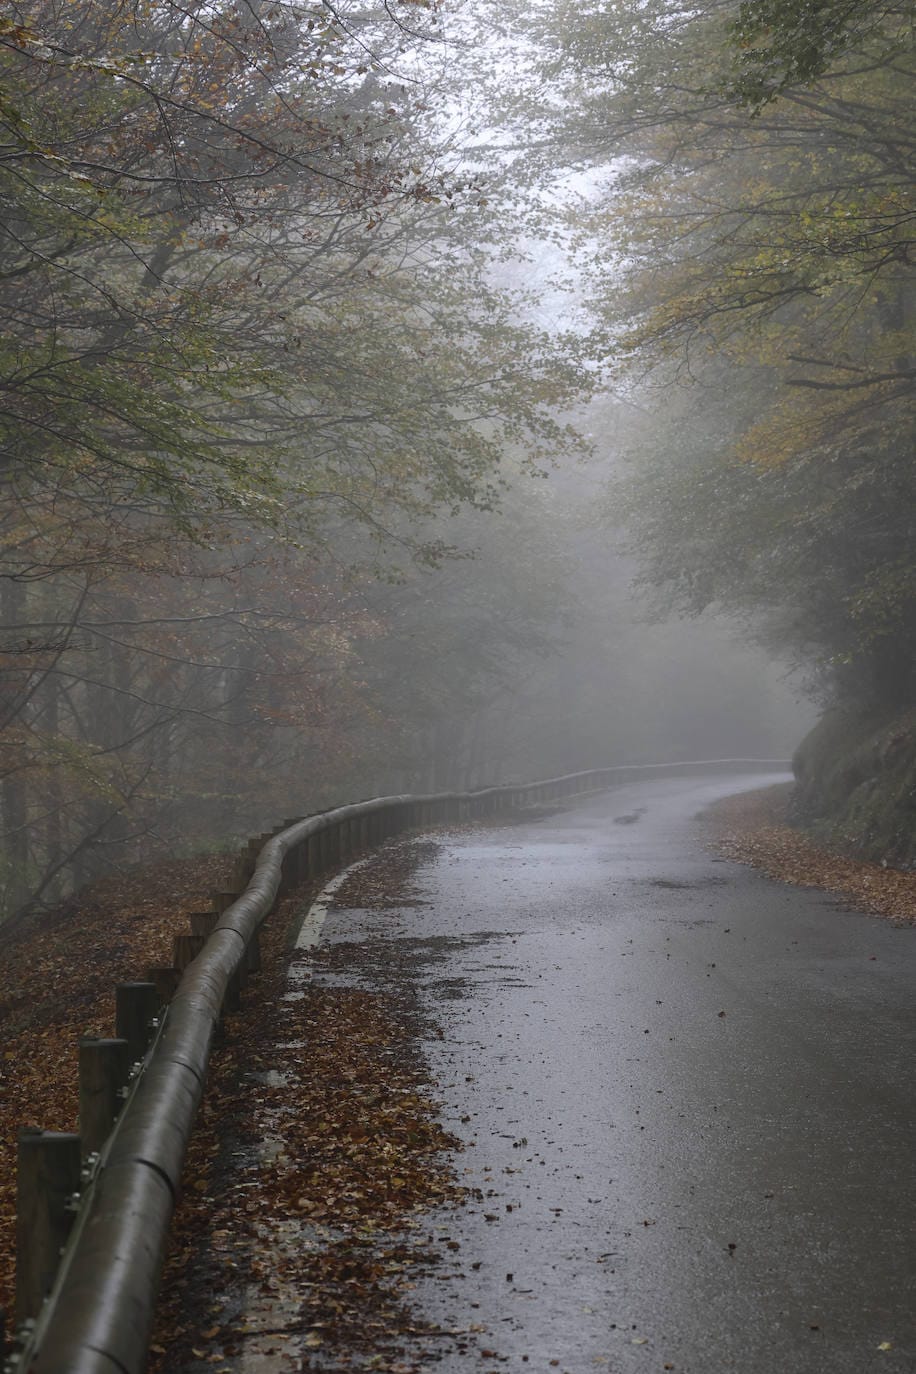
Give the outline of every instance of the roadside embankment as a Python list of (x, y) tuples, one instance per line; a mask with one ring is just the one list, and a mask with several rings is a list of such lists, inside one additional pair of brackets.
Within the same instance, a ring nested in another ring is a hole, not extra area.
[(916, 872), (899, 870), (888, 865), (851, 858), (789, 824), (796, 812), (795, 789), (788, 783), (724, 799), (704, 813), (710, 845), (725, 856), (756, 867), (773, 879), (798, 885), (819, 887), (834, 893), (867, 912), (904, 924), (916, 924)]
[[(290, 1339), (307, 1351), (388, 1351), (394, 1368), (406, 1333), (436, 1342), (439, 1333), (413, 1330), (405, 1302), (414, 1270), (427, 1264), (424, 1242), (412, 1235), (415, 1210), (461, 1197), (446, 1156), (456, 1143), (436, 1122), (434, 1096), (414, 1052), (410, 1008), (393, 999), (356, 988), (313, 987), (303, 970), (320, 956), (289, 953), (284, 944), (293, 909), (314, 896), (315, 881), (286, 896), (262, 933), (263, 970), (226, 1026), (211, 1063), (210, 1082), (190, 1147), (181, 1202), (172, 1233), (152, 1354), (153, 1369), (228, 1368), (253, 1349), (259, 1359), (282, 1340), (240, 1310), (241, 1298), (265, 1290), (265, 1311), (280, 1296)], [(69, 1131), (77, 1128), (77, 1054), (80, 1035), (113, 1035), (115, 984), (143, 977), (148, 966), (166, 962), (172, 941), (208, 891), (226, 887), (234, 855), (225, 854), (165, 862), (98, 881), (56, 908), (25, 919), (0, 940), (0, 1309), (13, 1310), (16, 1206), (16, 1144), (20, 1126)], [(349, 878), (350, 900), (372, 906), (374, 880), (389, 894), (408, 880), (421, 841), (378, 851), (372, 873)], [(289, 994), (290, 960), (304, 973), (299, 993)]]
[(116, 984), (144, 977), (146, 968), (166, 961), (173, 936), (187, 925), (187, 913), (200, 905), (201, 894), (225, 884), (234, 855), (223, 854), (165, 861), (134, 872), (100, 880), (48, 912), (35, 914), (0, 935), (0, 1178), (0, 1308), (13, 1309), (17, 1138), (21, 1126), (67, 1131), (77, 1129), (78, 1043), (80, 1035), (114, 1035), (114, 996)]
[(916, 708), (866, 712), (835, 708), (827, 712), (800, 745), (793, 760), (797, 783), (792, 799), (790, 819), (809, 831), (815, 842), (852, 857), (900, 869), (916, 869)]

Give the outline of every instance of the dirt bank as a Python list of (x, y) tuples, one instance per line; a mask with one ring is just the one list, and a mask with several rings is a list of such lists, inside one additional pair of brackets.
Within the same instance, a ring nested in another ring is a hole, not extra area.
[(898, 870), (878, 863), (858, 861), (818, 844), (787, 823), (787, 814), (793, 789), (789, 783), (729, 798), (713, 806), (705, 815), (710, 845), (729, 858), (754, 866), (772, 878), (797, 885), (818, 887), (835, 893), (864, 911), (903, 924), (916, 924), (916, 873)]

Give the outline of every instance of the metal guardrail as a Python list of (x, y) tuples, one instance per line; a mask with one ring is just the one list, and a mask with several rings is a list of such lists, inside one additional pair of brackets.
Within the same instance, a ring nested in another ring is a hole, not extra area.
[(280, 890), (344, 866), (351, 857), (396, 834), (444, 823), (492, 817), (529, 804), (597, 791), (631, 777), (714, 769), (789, 767), (785, 760), (732, 759), (651, 765), (621, 765), (530, 783), (493, 787), (476, 792), (376, 798), (286, 824), (253, 854), (263, 837), (249, 845), (245, 888), (218, 918), (200, 953), (185, 969), (162, 1024), (97, 1162), (87, 1171), (74, 1222), (51, 1290), (5, 1366), (9, 1374), (139, 1374), (145, 1367), (160, 1272), (186, 1150), (203, 1090), (212, 1041), (228, 995)]

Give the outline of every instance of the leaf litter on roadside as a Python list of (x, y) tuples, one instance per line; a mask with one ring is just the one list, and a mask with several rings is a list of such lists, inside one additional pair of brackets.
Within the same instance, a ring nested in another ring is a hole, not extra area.
[(114, 1035), (114, 989), (118, 983), (142, 979), (150, 966), (170, 963), (172, 935), (187, 927), (187, 913), (200, 906), (201, 896), (225, 883), (234, 857), (231, 853), (160, 862), (135, 872), (103, 878), (49, 911), (39, 912), (0, 932), (0, 1234), (0, 1309), (13, 1310), (15, 1254), (16, 1164), (18, 1130), (26, 1125), (65, 1131), (78, 1129), (78, 1040), (81, 1035)]
[(900, 924), (916, 924), (916, 874), (854, 859), (824, 849), (785, 821), (792, 784), (779, 785), (724, 799), (705, 812), (714, 830), (711, 843), (720, 854), (760, 869), (768, 876), (787, 883), (821, 888), (836, 893), (871, 914), (886, 917)]
[[(410, 1295), (418, 1279), (441, 1262), (441, 1254), (423, 1224), (424, 1211), (460, 1204), (464, 1196), (450, 1159), (461, 1143), (440, 1126), (425, 1066), (416, 1048), (416, 1015), (408, 996), (393, 991), (297, 982), (295, 994), (286, 996), (289, 957), (280, 938), (288, 913), (281, 911), (266, 934), (258, 991), (229, 1025), (226, 1041), (215, 1057), (201, 1120), (191, 1146), (157, 1322), (152, 1371), (234, 1368), (239, 1355), (271, 1357), (271, 1369), (369, 1368), (407, 1374), (443, 1353), (443, 1339), (465, 1349), (476, 1334), (430, 1328), (410, 1309)], [(336, 899), (371, 909), (414, 896), (408, 885), (424, 841), (389, 847), (349, 880), (350, 890)], [(323, 964), (320, 953), (291, 955), (293, 964)]]

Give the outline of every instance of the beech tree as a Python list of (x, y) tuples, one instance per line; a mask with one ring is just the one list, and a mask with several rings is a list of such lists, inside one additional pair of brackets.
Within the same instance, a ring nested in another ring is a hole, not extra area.
[(538, 153), (539, 162), (573, 153), (593, 167), (590, 200), (573, 211), (590, 264), (594, 317), (592, 346), (609, 382), (652, 412), (619, 446), (630, 450), (635, 476), (625, 503), (647, 579), (669, 606), (693, 613), (723, 605), (757, 619), (765, 635), (815, 670), (822, 690), (875, 705), (905, 698), (914, 686), (912, 427), (912, 197), (914, 148), (909, 110), (913, 71), (911, 7), (891, 4), (738, 5), (721, 0), (698, 6), (655, 0), (651, 4), (575, 7), (557, 6), (544, 27), (557, 53), (550, 74), (567, 82), (555, 138)]
[[(85, 504), (101, 489), (104, 500), (200, 529), (225, 510), (316, 529), (329, 502), (379, 524), (387, 506), (424, 508), (430, 500), (491, 500), (501, 424), (548, 426), (544, 404), (569, 384), (547, 365), (546, 341), (510, 328), (505, 302), (487, 288), (481, 261), (466, 249), (458, 219), (481, 197), (478, 186), (440, 172), (415, 125), (427, 90), (377, 78), (388, 36), (357, 9), (311, 12), (290, 4), (104, 5), (85, 0), (72, 6), (32, 3), (4, 22), (5, 181), (6, 467), (31, 499), (36, 486)], [(491, 423), (488, 437), (465, 421), (482, 415)]]
[[(203, 829), (248, 778), (266, 793), (285, 730), (330, 738), (322, 694), (336, 673), (336, 719), (346, 719), (341, 685), (354, 636), (351, 584), (399, 563), (436, 563), (448, 551), (448, 533), (429, 531), (433, 511), (491, 507), (499, 498), (505, 445), (523, 449), (533, 472), (580, 445), (555, 417), (581, 384), (564, 342), (524, 324), (511, 298), (494, 284), (482, 188), (434, 129), (436, 12), (421, 3), (395, 11), (243, 0), (176, 6), (168, 1), (26, 0), (0, 18), (0, 233), (2, 241), (0, 369), (2, 690), (0, 794), (8, 908), (85, 876), (108, 854), (124, 853), (131, 836), (175, 835), (195, 807)], [(288, 554), (266, 552), (265, 530)]]

